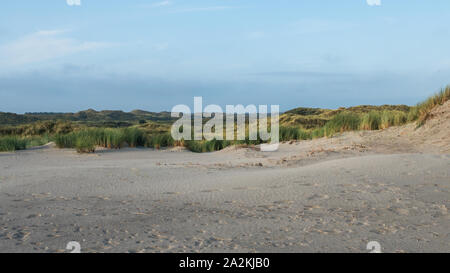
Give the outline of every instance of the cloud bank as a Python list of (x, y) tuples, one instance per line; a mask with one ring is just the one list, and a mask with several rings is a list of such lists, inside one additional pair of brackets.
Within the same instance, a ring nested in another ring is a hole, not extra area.
[(0, 64), (9, 66), (26, 64), (40, 62), (81, 52), (93, 50), (106, 47), (110, 45), (108, 43), (80, 41), (70, 38), (63, 37), (63, 34), (68, 32), (64, 30), (43, 30), (30, 34), (4, 45), (0, 45)]

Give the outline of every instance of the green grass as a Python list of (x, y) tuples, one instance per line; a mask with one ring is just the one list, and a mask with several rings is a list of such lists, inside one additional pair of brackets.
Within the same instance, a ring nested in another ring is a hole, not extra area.
[(450, 86), (447, 86), (447, 87), (441, 90), (441, 91), (434, 95), (430, 97), (416, 106), (416, 113), (418, 121), (419, 126), (423, 125), (428, 118), (429, 120), (431, 111), (437, 106), (443, 104), (450, 99)]
[(126, 128), (122, 130), (123, 140), (124, 142), (128, 144), (129, 147), (132, 147), (145, 146), (146, 142), (146, 137), (145, 133), (141, 130), (136, 128)]
[(151, 135), (147, 136), (144, 146), (152, 148), (160, 149), (160, 148), (176, 146), (180, 146), (182, 142), (177, 142), (177, 144), (169, 133), (163, 133), (165, 134), (161, 134)]
[(51, 137), (46, 134), (45, 134), (41, 136), (35, 136), (27, 137), (25, 138), (27, 142), (27, 148), (33, 147), (40, 146), (47, 144), (51, 141)]
[(383, 111), (381, 114), (381, 123), (378, 129), (384, 129), (388, 128), (392, 126), (399, 126), (407, 123), (408, 121), (408, 113), (406, 113), (398, 111)]
[(57, 147), (60, 148), (74, 148), (76, 143), (77, 135), (74, 133), (69, 133), (69, 134), (62, 135), (64, 134), (58, 134), (54, 136), (54, 141)]
[(238, 142), (234, 141), (220, 140), (216, 140), (214, 139), (210, 141), (202, 140), (204, 141), (186, 141), (185, 143), (185, 147), (189, 150), (193, 152), (199, 153), (212, 152), (216, 151), (221, 150), (233, 144), (238, 144)]
[(312, 139), (321, 138), (325, 136), (325, 131), (323, 127), (322, 128), (316, 129), (311, 132), (311, 137)]
[(96, 141), (95, 136), (91, 134), (88, 132), (80, 132), (75, 141), (75, 147), (78, 153), (91, 153), (95, 152), (96, 146)]
[(381, 124), (381, 120), (382, 118), (380, 112), (376, 111), (370, 111), (370, 112), (363, 115), (362, 116), (359, 121), (360, 122), (359, 129), (364, 130), (376, 130), (380, 129)]
[[(110, 126), (98, 119), (95, 123), (61, 120), (46, 120), (18, 126), (0, 126), (0, 151), (13, 151), (46, 144), (52, 139), (59, 148), (74, 148), (81, 153), (94, 152), (96, 147), (103, 147), (113, 149), (119, 149), (123, 147), (147, 147), (159, 149), (164, 147), (183, 146), (194, 152), (211, 152), (219, 150), (231, 145), (255, 145), (263, 143), (262, 139), (254, 140), (248, 140), (248, 123), (246, 127), (246, 140), (236, 141), (217, 140), (187, 141), (174, 141), (169, 132), (171, 123), (167, 121), (155, 121), (143, 120), (136, 124), (120, 125), (111, 121), (116, 126)], [(378, 130), (417, 121), (419, 126), (425, 123), (431, 116), (431, 112), (433, 108), (446, 102), (450, 97), (450, 85), (426, 100), (412, 107), (403, 105), (359, 106), (347, 108), (340, 108), (335, 110), (306, 108), (298, 108), (282, 114), (280, 120), (280, 141), (305, 140), (332, 136), (341, 132), (360, 130)], [(96, 114), (109, 115), (115, 115), (119, 113), (104, 111)], [(136, 115), (150, 115), (145, 112), (135, 112)], [(46, 117), (45, 113), (39, 116)]]
[[(81, 130), (67, 134), (61, 134), (55, 135), (54, 139), (58, 148), (75, 148), (80, 152), (91, 152), (96, 149), (91, 148), (93, 147), (101, 147), (113, 149), (119, 149), (126, 146), (131, 147), (148, 147), (155, 148), (170, 147), (176, 144), (170, 134), (166, 133), (165, 134), (149, 135), (144, 131), (137, 128), (132, 127), (130, 128), (119, 129), (111, 128), (93, 128)], [(82, 144), (86, 141), (86, 145)]]
[(411, 117), (410, 114), (404, 111), (396, 110), (386, 110), (380, 111), (376, 110), (372, 110), (366, 113), (362, 112), (361, 113), (347, 112), (342, 112), (336, 115), (321, 128), (313, 130), (311, 134), (312, 138), (319, 138), (325, 136), (329, 137), (338, 133), (342, 133), (347, 131), (366, 130), (374, 130), (385, 129), (394, 126), (399, 126), (405, 124), (409, 121), (413, 121), (415, 117)]
[(307, 131), (300, 128), (294, 127), (287, 127), (281, 126), (280, 129), (280, 141), (299, 140), (305, 140), (310, 139), (312, 138), (311, 134), (312, 133)]
[(29, 148), (46, 144), (50, 141), (47, 135), (43, 135), (45, 136), (39, 137), (40, 136), (28, 137), (8, 136), (0, 137), (0, 152), (12, 151), (23, 150)]
[(13, 136), (7, 136), (9, 137), (4, 137), (0, 138), (0, 150), (1, 152), (10, 151), (22, 150), (26, 149), (27, 145), (27, 141), (26, 139)]
[[(432, 109), (448, 100), (450, 96), (450, 88), (448, 87), (415, 107), (399, 106), (362, 106), (347, 108), (341, 108), (337, 110), (327, 110), (319, 111), (315, 109), (298, 109), (290, 114), (303, 114), (314, 115), (321, 114), (320, 121), (316, 117), (310, 119), (313, 123), (306, 130), (304, 126), (280, 126), (280, 141), (305, 140), (332, 136), (346, 131), (387, 129), (392, 126), (398, 126), (415, 121), (424, 122), (428, 117)], [(93, 152), (96, 146), (111, 148), (120, 148), (124, 146), (135, 147), (149, 147), (158, 149), (166, 147), (183, 146), (191, 151), (200, 153), (217, 151), (231, 145), (256, 145), (264, 142), (260, 140), (249, 140), (247, 127), (247, 139), (240, 141), (207, 140), (195, 141), (174, 141), (169, 133), (160, 132), (153, 134), (139, 126), (122, 129), (108, 128), (97, 128), (83, 129), (67, 134), (55, 136), (55, 141), (58, 147), (65, 148), (75, 148), (80, 152)], [(321, 127), (317, 127), (320, 122), (324, 123)], [(323, 119), (328, 116), (328, 120)], [(18, 146), (20, 150), (20, 140)]]
[(331, 136), (337, 133), (341, 133), (347, 131), (359, 130), (361, 121), (361, 116), (357, 114), (353, 113), (348, 113), (344, 112), (338, 114), (334, 117), (328, 122), (327, 122), (323, 128), (324, 132), (324, 136)]

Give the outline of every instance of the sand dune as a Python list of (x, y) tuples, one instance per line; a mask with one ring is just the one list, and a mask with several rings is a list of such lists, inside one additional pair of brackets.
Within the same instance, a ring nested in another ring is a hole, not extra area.
[(92, 155), (79, 155), (71, 150), (59, 150), (49, 146), (34, 150), (0, 154), (0, 252), (65, 252), (65, 245), (71, 241), (79, 241), (83, 252), (349, 252), (365, 252), (368, 241), (379, 241), (384, 252), (450, 252), (450, 205), (449, 102), (433, 111), (433, 117), (418, 130), (413, 124), (381, 131), (347, 133), (333, 138), (284, 143), (276, 153), (262, 153), (256, 148), (230, 148), (214, 153), (196, 154), (183, 150), (124, 149), (119, 151), (101, 150)]

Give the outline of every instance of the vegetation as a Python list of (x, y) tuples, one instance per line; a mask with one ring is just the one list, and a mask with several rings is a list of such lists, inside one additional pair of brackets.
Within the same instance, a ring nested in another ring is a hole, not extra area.
[(447, 86), (447, 87), (443, 89), (438, 93), (430, 97), (426, 100), (422, 102), (417, 105), (415, 111), (419, 122), (419, 126), (423, 125), (426, 120), (430, 118), (430, 114), (432, 110), (435, 107), (443, 104), (450, 99), (450, 86)]
[(290, 111), (286, 112), (280, 116), (280, 124), (287, 127), (295, 127), (310, 131), (321, 128), (336, 116), (343, 113), (349, 113), (362, 116), (370, 112), (383, 112), (385, 111), (390, 112), (403, 113), (408, 114), (412, 107), (404, 105), (392, 105), (372, 106), (364, 105), (362, 106), (358, 106), (347, 108), (340, 108), (335, 110), (310, 108), (297, 108)]
[(232, 144), (234, 144), (238, 142), (223, 140), (216, 140), (214, 139), (210, 141), (203, 140), (203, 141), (185, 141), (186, 147), (188, 150), (199, 153), (209, 152), (213, 152), (219, 150), (221, 150)]
[(85, 111), (81, 111), (76, 113), (26, 113), (22, 115), (11, 113), (0, 113), (0, 124), (5, 125), (15, 126), (27, 124), (40, 121), (52, 121), (59, 120), (63, 121), (76, 122), (89, 125), (109, 127), (109, 126), (116, 127), (124, 127), (139, 123), (143, 121), (160, 121), (169, 122), (175, 120), (171, 117), (169, 112), (156, 113), (139, 110), (135, 110), (129, 113), (121, 111), (97, 111), (90, 109)]
[(311, 132), (309, 132), (300, 128), (292, 127), (287, 127), (281, 126), (280, 129), (280, 139), (281, 141), (298, 140), (305, 140), (313, 138)]
[[(88, 110), (76, 113), (29, 113), (22, 115), (7, 113), (0, 113), (0, 151), (14, 151), (42, 145), (54, 140), (58, 148), (74, 148), (81, 153), (90, 153), (95, 151), (96, 147), (102, 147), (112, 149), (119, 149), (123, 147), (147, 147), (159, 149), (165, 147), (182, 146), (194, 152), (210, 152), (220, 150), (231, 145), (254, 145), (262, 143), (261, 139), (255, 140), (248, 140), (248, 123), (246, 127), (246, 133), (247, 139), (242, 141), (211, 140), (191, 141), (174, 141), (169, 132), (173, 120), (168, 112), (158, 113), (147, 112), (138, 110), (128, 113), (120, 111), (100, 111)], [(450, 97), (450, 85), (435, 95), (413, 107), (403, 105), (359, 106), (334, 110), (313, 108), (297, 108), (280, 115), (280, 141), (305, 140), (332, 136), (342, 132), (358, 130), (377, 130), (402, 125), (409, 122), (417, 121), (420, 127), (430, 116), (433, 108), (446, 102)]]
[(75, 147), (78, 153), (91, 153), (95, 152), (96, 146), (96, 140), (93, 135), (92, 135), (87, 131), (83, 131), (78, 134), (75, 140)]
[(344, 112), (338, 114), (325, 124), (324, 128), (324, 135), (327, 136), (331, 136), (337, 133), (341, 133), (346, 131), (350, 131), (357, 130), (361, 127), (361, 116), (357, 114), (353, 113), (348, 113)]
[(13, 137), (9, 136), (8, 137), (4, 137), (0, 138), (0, 151), (13, 151), (26, 149), (27, 145), (27, 141), (24, 139), (18, 137), (12, 136)]
[(45, 144), (49, 142), (49, 139), (47, 135), (46, 135), (39, 137), (40, 136), (30, 137), (7, 136), (0, 137), (0, 152), (23, 150), (31, 147), (40, 146)]

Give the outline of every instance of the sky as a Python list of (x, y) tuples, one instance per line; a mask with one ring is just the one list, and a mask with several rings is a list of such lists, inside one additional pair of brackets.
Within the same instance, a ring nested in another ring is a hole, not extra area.
[(16, 0), (3, 2), (0, 7), (0, 111), (20, 113), (29, 112), (74, 112), (91, 108), (98, 110), (125, 110), (169, 111), (177, 104), (193, 105), (193, 96), (202, 96), (204, 104), (280, 105), (282, 111), (302, 106), (328, 108), (368, 104), (404, 104), (413, 105), (450, 83), (450, 0), (165, 0), (46, 0), (40, 1)]

